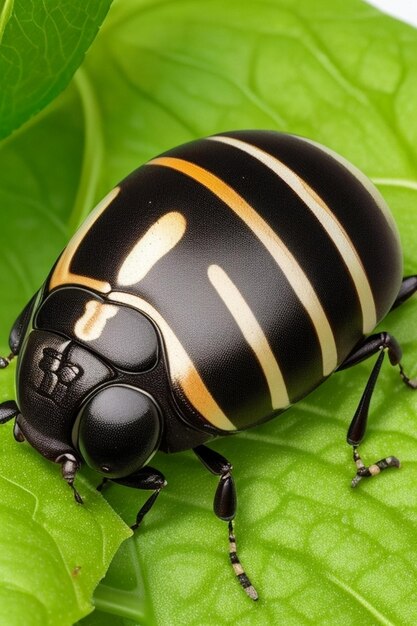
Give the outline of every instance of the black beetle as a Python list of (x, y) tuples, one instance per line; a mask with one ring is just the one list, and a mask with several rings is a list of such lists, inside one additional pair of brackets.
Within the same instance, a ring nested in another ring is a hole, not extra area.
[(417, 387), (405, 374), (400, 363), (401, 351), (396, 339), (384, 332), (367, 336), (385, 315), (417, 291), (417, 275), (402, 278), (402, 253), (396, 226), (379, 192), (355, 167), (325, 147), (300, 137), (268, 131), (236, 131), (195, 141), (174, 149), (140, 167), (110, 192), (85, 222), (62, 253), (45, 282), (19, 316), (10, 333), (11, 356), (0, 360), (2, 368), (17, 354), (17, 402), (7, 401), (0, 406), (0, 424), (15, 418), (14, 438), (27, 441), (48, 459), (58, 463), (78, 502), (82, 502), (73, 481), (83, 460), (107, 480), (154, 492), (140, 510), (133, 528), (137, 527), (166, 483), (163, 474), (147, 465), (156, 450), (171, 453), (192, 448), (207, 469), (220, 477), (214, 501), (215, 515), (229, 523), (230, 556), (235, 572), (250, 597), (258, 598), (237, 558), (232, 522), (236, 511), (236, 496), (229, 462), (204, 444), (215, 437), (229, 435), (269, 420), (306, 395), (336, 370), (345, 369), (375, 354), (379, 354), (347, 434), (358, 472), (351, 484), (400, 463), (392, 455), (366, 468), (357, 449), (364, 435), (371, 396), (386, 352), (408, 386)]

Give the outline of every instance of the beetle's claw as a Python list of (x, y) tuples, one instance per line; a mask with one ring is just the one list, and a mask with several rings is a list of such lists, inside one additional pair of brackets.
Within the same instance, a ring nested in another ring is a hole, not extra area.
[(369, 466), (365, 466), (356, 447), (353, 449), (353, 456), (357, 469), (356, 476), (352, 479), (351, 484), (352, 488), (356, 487), (363, 478), (376, 476), (383, 470), (393, 467), (400, 468), (400, 462), (398, 458), (394, 456), (389, 456), (384, 458)]
[(69, 483), (71, 488), (72, 488), (74, 494), (74, 498), (78, 504), (82, 504), (84, 503), (82, 498), (81, 496), (73, 484)]

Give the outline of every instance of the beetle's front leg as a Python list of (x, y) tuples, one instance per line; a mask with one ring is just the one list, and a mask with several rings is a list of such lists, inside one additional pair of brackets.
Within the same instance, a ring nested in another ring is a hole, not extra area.
[(36, 300), (38, 293), (37, 291), (28, 303), (15, 321), (9, 335), (9, 345), (11, 352), (7, 357), (0, 357), (0, 369), (3, 369), (7, 367), (15, 356), (19, 353), (30, 319)]
[(67, 452), (58, 456), (55, 460), (55, 462), (61, 464), (61, 470), (62, 476), (67, 483), (71, 488), (74, 494), (74, 498), (78, 504), (83, 504), (83, 500), (81, 496), (75, 487), (74, 483), (77, 472), (80, 468), (81, 464), (75, 455)]
[(13, 400), (3, 402), (0, 406), (0, 424), (4, 424), (11, 420), (19, 414), (19, 410), (15, 401)]
[(136, 530), (141, 523), (144, 517), (153, 506), (162, 488), (164, 488), (167, 484), (164, 475), (158, 470), (148, 466), (146, 466), (130, 475), (125, 477), (114, 479), (108, 479), (113, 482), (137, 489), (149, 490), (153, 490), (152, 495), (148, 498), (140, 509), (137, 514), (135, 523), (131, 527), (132, 530)]

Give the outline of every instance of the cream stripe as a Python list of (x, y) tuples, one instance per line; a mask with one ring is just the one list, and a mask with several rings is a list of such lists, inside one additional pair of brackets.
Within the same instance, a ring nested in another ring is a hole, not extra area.
[(287, 407), (290, 403), (285, 383), (281, 371), (265, 335), (254, 314), (237, 287), (223, 269), (215, 264), (208, 267), (208, 278), (232, 315), (247, 342), (253, 351), (262, 368), (269, 387), (273, 410)]
[(337, 353), (334, 336), (328, 320), (315, 291), (301, 267), (280, 238), (255, 210), (233, 189), (216, 176), (203, 168), (187, 161), (172, 157), (160, 157), (148, 162), (148, 165), (158, 165), (172, 168), (185, 174), (202, 184), (229, 206), (242, 221), (246, 224), (262, 243), (282, 270), (295, 293), (310, 317), (315, 328), (321, 349), (323, 362), (323, 373), (326, 377), (337, 367)]
[(118, 274), (117, 283), (122, 286), (130, 286), (135, 284), (142, 280), (145, 276), (159, 260), (175, 247), (184, 235), (186, 228), (186, 219), (181, 213), (173, 211), (162, 215), (145, 233), (137, 242), (124, 261)]
[(291, 169), (275, 157), (253, 145), (231, 137), (221, 136), (215, 136), (208, 139), (231, 145), (254, 157), (276, 174), (291, 188), (310, 210), (320, 223), (337, 249), (355, 285), (362, 311), (364, 335), (375, 328), (377, 322), (376, 315), (375, 302), (367, 276), (361, 260), (350, 238), (342, 225), (326, 203), (320, 198), (314, 190)]
[(229, 420), (217, 404), (201, 378), (188, 354), (166, 321), (154, 307), (139, 297), (131, 294), (120, 292), (111, 292), (107, 297), (113, 301), (128, 304), (134, 308), (147, 314), (158, 326), (163, 336), (168, 356), (169, 367), (172, 380), (183, 392), (193, 407), (212, 425), (222, 430), (229, 431), (236, 430), (236, 426)]
[(397, 226), (390, 210), (382, 195), (376, 187), (375, 184), (379, 184), (376, 179), (371, 180), (356, 166), (341, 155), (328, 147), (305, 137), (297, 137), (301, 140), (314, 146), (335, 159), (349, 171), (363, 186), (373, 199), (385, 218), (400, 246), (400, 240)]
[(89, 287), (103, 293), (107, 293), (112, 289), (108, 282), (95, 279), (85, 276), (72, 273), (70, 268), (74, 255), (88, 232), (104, 211), (118, 195), (120, 191), (120, 187), (116, 187), (109, 192), (89, 215), (75, 234), (70, 241), (60, 257), (50, 280), (49, 291), (60, 285), (72, 283)]
[(76, 336), (83, 341), (90, 342), (98, 339), (102, 334), (106, 326), (108, 320), (114, 317), (118, 312), (120, 308), (113, 305), (105, 304), (92, 300), (86, 303), (84, 314), (79, 318), (74, 327), (74, 331)]

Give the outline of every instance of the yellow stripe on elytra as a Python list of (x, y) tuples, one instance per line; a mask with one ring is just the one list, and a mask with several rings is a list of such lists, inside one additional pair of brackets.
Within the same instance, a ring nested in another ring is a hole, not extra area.
[(210, 140), (230, 145), (250, 155), (267, 167), (285, 182), (304, 203), (317, 219), (337, 249), (354, 283), (362, 311), (363, 325), (364, 334), (372, 331), (377, 324), (375, 302), (365, 270), (356, 249), (344, 228), (330, 208), (307, 183), (284, 163), (258, 147), (238, 139), (226, 136), (212, 136)]
[(186, 228), (186, 219), (180, 212), (173, 211), (163, 215), (153, 224), (137, 242), (122, 264), (117, 279), (117, 283), (122, 286), (130, 286), (140, 282), (158, 261), (177, 245), (184, 235)]
[(290, 403), (285, 383), (281, 371), (267, 339), (253, 312), (237, 287), (223, 269), (217, 265), (210, 265), (208, 269), (208, 276), (211, 283), (230, 312), (248, 344), (254, 353), (264, 373), (270, 392), (273, 410), (287, 407)]
[(218, 177), (201, 167), (185, 160), (172, 157), (160, 157), (150, 161), (148, 165), (164, 166), (178, 171), (192, 178), (208, 189), (225, 203), (244, 222), (263, 244), (282, 271), (310, 318), (315, 328), (321, 349), (323, 365), (323, 373), (326, 377), (334, 370), (337, 364), (337, 352), (334, 336), (328, 320), (319, 300), (309, 280), (297, 261), (279, 237), (265, 221), (238, 193)]
[(70, 268), (74, 255), (85, 237), (91, 228), (105, 210), (117, 196), (120, 191), (120, 187), (116, 187), (105, 196), (105, 197), (90, 214), (72, 238), (61, 255), (57, 263), (49, 283), (49, 291), (61, 285), (70, 284), (76, 284), (86, 286), (103, 293), (107, 293), (112, 289), (108, 282), (99, 280), (86, 276), (72, 273)]
[(156, 323), (163, 336), (168, 356), (168, 365), (173, 384), (178, 386), (193, 407), (212, 425), (222, 430), (229, 431), (236, 430), (236, 426), (228, 419), (216, 402), (204, 383), (187, 352), (169, 325), (158, 311), (146, 301), (137, 296), (122, 292), (111, 292), (108, 296), (109, 300), (127, 304), (146, 314)]

